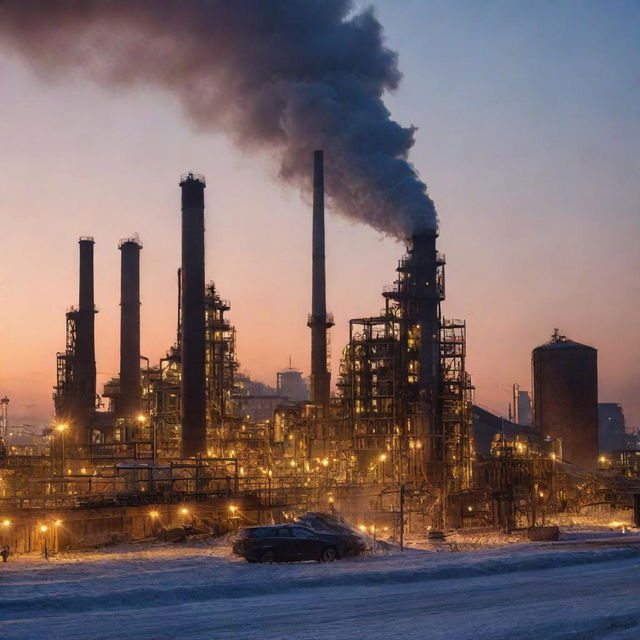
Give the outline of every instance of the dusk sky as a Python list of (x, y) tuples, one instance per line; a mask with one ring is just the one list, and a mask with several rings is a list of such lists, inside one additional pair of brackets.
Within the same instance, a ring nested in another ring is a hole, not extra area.
[[(447, 257), (447, 294), (443, 315), (467, 320), (468, 367), (476, 387), (476, 403), (506, 415), (512, 383), (530, 389), (531, 349), (548, 340), (553, 329), (598, 349), (600, 401), (622, 403), (629, 427), (640, 425), (640, 4), (634, 0), (610, 2), (378, 0), (372, 3), (385, 29), (388, 46), (399, 53), (403, 79), (397, 92), (384, 98), (396, 121), (419, 128), (410, 158), (428, 187), (440, 220), (439, 248)], [(230, 319), (236, 327), (241, 369), (260, 381), (275, 384), (275, 373), (291, 361), (308, 375), (311, 260), (311, 208), (294, 187), (277, 181), (278, 166), (269, 152), (239, 150), (221, 131), (196, 129), (172, 95), (149, 86), (120, 89), (98, 85), (78, 73), (50, 76), (34, 69), (0, 39), (0, 211), (2, 227), (0, 395), (9, 395), (12, 423), (45, 423), (53, 416), (52, 390), (55, 380), (55, 353), (64, 349), (66, 308), (77, 303), (78, 235), (95, 237), (98, 385), (119, 372), (119, 239), (139, 232), (142, 242), (142, 353), (156, 362), (176, 339), (176, 273), (180, 260), (180, 173), (190, 169), (206, 175), (207, 275), (231, 303)], [(337, 322), (331, 334), (334, 383), (350, 318), (376, 314), (382, 305), (381, 288), (392, 282), (404, 245), (362, 224), (327, 213), (327, 303)]]

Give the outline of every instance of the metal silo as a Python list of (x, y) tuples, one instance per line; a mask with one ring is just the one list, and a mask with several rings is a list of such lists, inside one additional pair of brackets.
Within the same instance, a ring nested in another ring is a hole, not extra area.
[(534, 402), (534, 419), (536, 427), (546, 435), (563, 440), (563, 456), (566, 461), (588, 468), (596, 468), (598, 459), (598, 395), (597, 352), (595, 348), (569, 340), (555, 329), (550, 342), (542, 345), (532, 351)]

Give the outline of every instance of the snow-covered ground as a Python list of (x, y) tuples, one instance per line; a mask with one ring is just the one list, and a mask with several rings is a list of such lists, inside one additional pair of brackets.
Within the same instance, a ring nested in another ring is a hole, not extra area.
[(640, 535), (621, 536), (602, 531), (600, 535), (574, 533), (574, 539), (558, 543), (510, 544), (479, 551), (454, 552), (457, 546), (440, 547), (444, 552), (423, 549), (389, 553), (326, 564), (254, 565), (233, 557), (227, 547), (206, 545), (130, 545), (108, 550), (51, 559), (22, 557), (0, 568), (0, 639), (111, 639), (146, 640), (185, 639), (230, 640), (275, 639), (290, 640), (466, 639), (625, 638), (640, 639)]

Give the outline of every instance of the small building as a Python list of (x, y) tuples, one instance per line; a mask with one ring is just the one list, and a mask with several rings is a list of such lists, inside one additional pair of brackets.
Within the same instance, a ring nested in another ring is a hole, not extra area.
[(625, 424), (625, 419), (622, 407), (616, 403), (598, 403), (598, 410), (599, 448), (600, 455), (610, 455), (617, 451), (621, 451), (632, 447), (627, 447), (627, 442)]

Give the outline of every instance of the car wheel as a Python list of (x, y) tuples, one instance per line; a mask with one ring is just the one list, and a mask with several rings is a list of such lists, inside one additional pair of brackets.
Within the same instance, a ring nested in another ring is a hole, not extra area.
[(264, 551), (260, 556), (260, 563), (269, 564), (274, 563), (276, 560), (276, 556), (274, 551), (269, 549), (269, 550)]
[(327, 547), (322, 551), (321, 558), (321, 562), (333, 562), (337, 557), (337, 550), (333, 547)]

